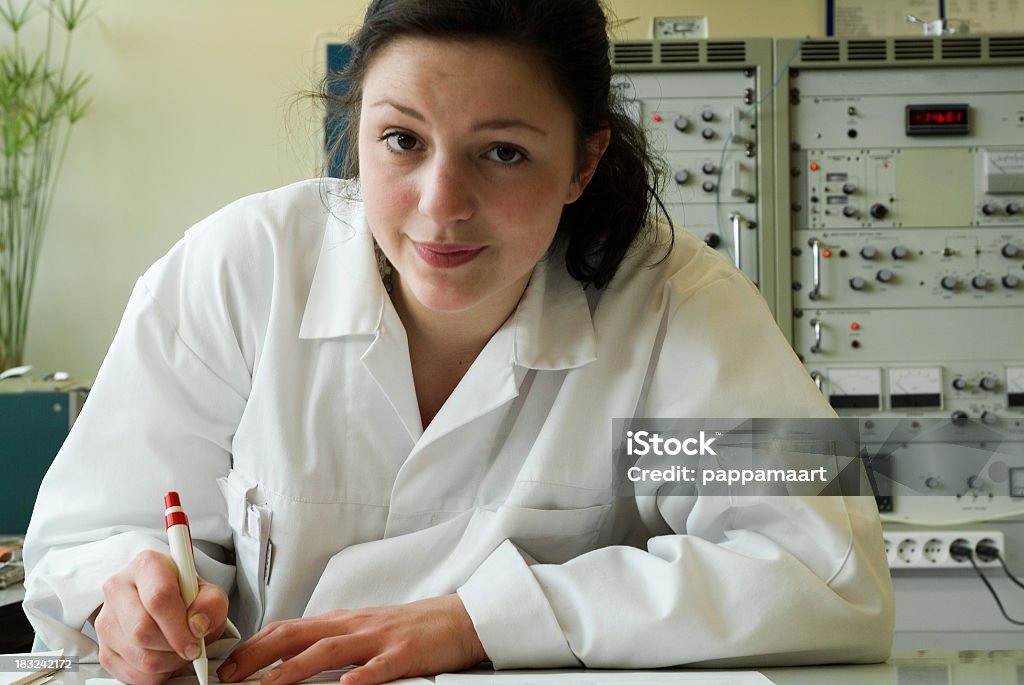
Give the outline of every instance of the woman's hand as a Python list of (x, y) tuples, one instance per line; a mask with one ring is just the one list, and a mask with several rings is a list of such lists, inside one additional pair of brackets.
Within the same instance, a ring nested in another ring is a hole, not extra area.
[(341, 677), (341, 685), (373, 685), (401, 678), (462, 670), (488, 659), (459, 596), (452, 594), (401, 605), (331, 612), (318, 616), (272, 623), (235, 649), (218, 671), (221, 681), (237, 682), (282, 658), (283, 663), (261, 677), (261, 685), (288, 685), (324, 671), (362, 664)]
[(218, 587), (200, 579), (197, 597), (187, 610), (181, 597), (176, 566), (170, 557), (153, 551), (145, 551), (136, 556), (123, 570), (108, 579), (103, 586), (104, 602), (94, 620), (99, 646), (99, 660), (104, 669), (120, 681), (137, 685), (159, 685), (199, 655), (199, 640), (205, 637), (208, 643), (220, 637), (226, 625), (228, 602), (226, 594)]

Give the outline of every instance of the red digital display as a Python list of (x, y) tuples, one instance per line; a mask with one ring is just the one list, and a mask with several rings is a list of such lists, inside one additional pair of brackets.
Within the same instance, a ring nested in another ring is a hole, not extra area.
[(906, 135), (938, 135), (965, 134), (969, 133), (969, 106), (965, 104), (955, 104), (951, 105), (906, 105)]

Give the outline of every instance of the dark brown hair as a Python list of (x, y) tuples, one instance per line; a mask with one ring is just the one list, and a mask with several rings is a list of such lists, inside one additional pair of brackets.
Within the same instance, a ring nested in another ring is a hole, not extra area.
[[(329, 155), (333, 159), (345, 148), (344, 176), (358, 177), (358, 130), (363, 78), (376, 55), (389, 43), (404, 36), (457, 40), (484, 40), (525, 50), (545, 65), (574, 114), (577, 156), (580, 160), (587, 139), (605, 127), (611, 130), (610, 143), (593, 177), (579, 200), (564, 207), (555, 240), (563, 246), (568, 274), (585, 284), (601, 288), (612, 279), (625, 255), (647, 226), (655, 208), (667, 215), (656, 191), (662, 171), (641, 127), (623, 112), (612, 91), (607, 17), (599, 0), (372, 0), (361, 27), (350, 40), (352, 56), (344, 72), (328, 75), (322, 93), (328, 112), (343, 116), (339, 139)], [(331, 95), (327, 86), (336, 79), (347, 81), (348, 89), (343, 95)]]

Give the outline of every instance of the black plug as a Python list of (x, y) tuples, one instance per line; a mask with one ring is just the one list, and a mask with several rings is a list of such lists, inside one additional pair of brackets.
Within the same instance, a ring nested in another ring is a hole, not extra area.
[(951, 544), (949, 549), (950, 555), (955, 561), (962, 562), (969, 561), (972, 557), (973, 551), (968, 542), (962, 538), (956, 540)]
[(1000, 553), (998, 548), (992, 540), (984, 539), (978, 543), (975, 549), (975, 553), (980, 561), (985, 562), (990, 562), (999, 558)]

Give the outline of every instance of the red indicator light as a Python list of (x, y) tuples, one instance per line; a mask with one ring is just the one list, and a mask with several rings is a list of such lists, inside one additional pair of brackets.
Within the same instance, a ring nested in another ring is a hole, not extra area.
[(652, 117), (655, 122), (660, 122), (662, 119), (661, 115), (656, 114)]
[(823, 254), (823, 256), (827, 258), (832, 256), (831, 250), (827, 249), (825, 249), (822, 254)]
[(810, 166), (810, 170), (814, 171), (818, 171), (820, 167), (817, 163), (811, 163)]
[(860, 325), (856, 322), (852, 322), (850, 325), (851, 330), (855, 331), (860, 329)]

